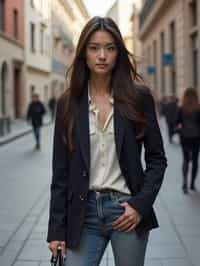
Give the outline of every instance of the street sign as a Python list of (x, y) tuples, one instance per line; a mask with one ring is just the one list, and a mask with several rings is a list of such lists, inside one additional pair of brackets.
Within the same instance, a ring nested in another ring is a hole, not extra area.
[(156, 67), (152, 65), (148, 65), (150, 66), (147, 66), (147, 73), (150, 75), (154, 75), (156, 72)]
[(174, 63), (174, 55), (170, 53), (166, 53), (162, 55), (162, 62), (163, 66), (172, 66)]

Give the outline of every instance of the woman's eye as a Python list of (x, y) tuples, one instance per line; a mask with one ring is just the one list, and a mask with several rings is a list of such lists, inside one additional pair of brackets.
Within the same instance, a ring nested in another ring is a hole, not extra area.
[(94, 51), (96, 51), (98, 48), (95, 46), (90, 46), (90, 49)]
[(108, 48), (109, 51), (114, 51), (115, 49), (115, 47), (113, 46), (109, 47)]

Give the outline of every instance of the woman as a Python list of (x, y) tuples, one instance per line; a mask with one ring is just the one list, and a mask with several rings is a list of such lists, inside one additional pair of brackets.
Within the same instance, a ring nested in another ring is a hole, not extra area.
[[(136, 69), (123, 42), (119, 29), (112, 19), (106, 18), (94, 17), (87, 24), (81, 34), (74, 59), (69, 88), (58, 103), (55, 128), (53, 162), (53, 176), (51, 188), (51, 198), (48, 236), (49, 248), (55, 256), (57, 246), (61, 245), (64, 255), (66, 251), (65, 266), (92, 266), (99, 265), (105, 249), (110, 239), (113, 250), (116, 265), (137, 266), (143, 266), (149, 230), (158, 226), (152, 206), (161, 185), (166, 165), (166, 160), (162, 140), (156, 118), (153, 99), (148, 90), (137, 84), (139, 79)], [(140, 158), (142, 145), (144, 143), (145, 150), (146, 170), (143, 171)]]
[(182, 105), (179, 109), (176, 121), (176, 126), (180, 135), (180, 142), (182, 150), (183, 156), (183, 165), (182, 169), (183, 173), (183, 179), (182, 188), (184, 193), (188, 193), (188, 171), (190, 159), (192, 162), (192, 169), (190, 187), (191, 190), (195, 190), (195, 180), (197, 175), (198, 165), (198, 159), (200, 144), (200, 111), (199, 104), (198, 95), (196, 90), (192, 88), (187, 88), (184, 93), (182, 101)]

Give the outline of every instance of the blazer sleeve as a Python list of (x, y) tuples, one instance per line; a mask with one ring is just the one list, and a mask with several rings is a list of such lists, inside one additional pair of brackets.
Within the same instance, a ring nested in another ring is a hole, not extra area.
[(47, 241), (49, 242), (54, 240), (63, 241), (65, 240), (66, 232), (66, 225), (67, 227), (66, 221), (67, 209), (66, 202), (68, 183), (69, 154), (68, 150), (63, 140), (61, 132), (60, 121), (60, 115), (62, 107), (61, 101), (57, 106), (54, 134), (53, 149), (53, 156), (52, 165), (53, 165), (52, 169), (53, 173), (51, 185), (50, 196), (50, 202), (49, 217), (48, 230)]
[(146, 166), (144, 172), (144, 182), (142, 187), (139, 193), (132, 197), (132, 198), (129, 202), (131, 206), (135, 209), (144, 217), (149, 215), (152, 210), (152, 207), (161, 186), (163, 179), (166, 167), (167, 167), (167, 160), (165, 154), (162, 137), (160, 131), (157, 119), (155, 108), (155, 103), (153, 98), (150, 92), (145, 90), (143, 97), (144, 103), (144, 113), (146, 118), (147, 124), (146, 131), (144, 137), (145, 160)]

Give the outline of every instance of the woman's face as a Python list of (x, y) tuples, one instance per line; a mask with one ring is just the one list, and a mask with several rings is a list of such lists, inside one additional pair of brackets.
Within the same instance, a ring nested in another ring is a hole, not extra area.
[(88, 42), (86, 49), (86, 62), (91, 72), (99, 75), (103, 75), (110, 74), (112, 70), (115, 65), (117, 56), (117, 48), (114, 39), (110, 33), (102, 30), (98, 30), (92, 34)]

